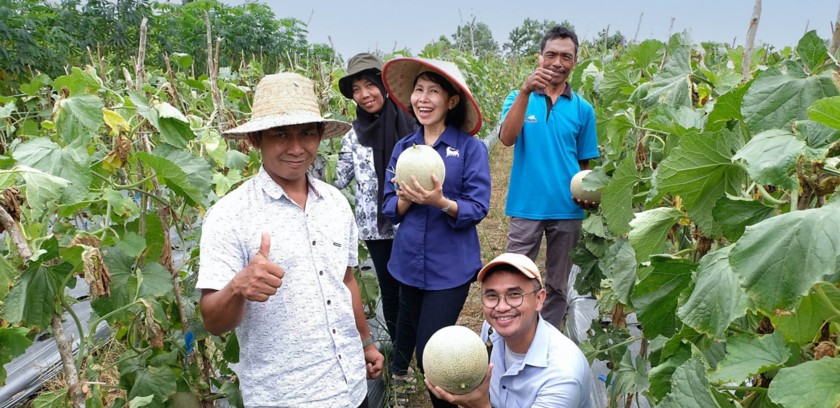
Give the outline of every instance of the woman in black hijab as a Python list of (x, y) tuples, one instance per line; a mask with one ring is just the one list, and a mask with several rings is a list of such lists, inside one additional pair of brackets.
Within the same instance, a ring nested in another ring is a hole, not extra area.
[[(416, 129), (416, 122), (412, 116), (396, 106), (387, 94), (380, 75), (384, 63), (377, 57), (368, 53), (360, 53), (348, 60), (347, 75), (338, 80), (339, 89), (344, 96), (356, 103), (356, 120), (352, 122), (353, 127), (343, 138), (336, 171), (337, 177), (334, 185), (339, 188), (345, 188), (352, 179), (356, 179), (355, 210), (360, 239), (364, 240), (378, 277), (383, 311), (389, 336), (394, 347), (389, 366), (392, 376), (398, 379), (405, 379), (408, 375), (409, 364), (414, 351), (415, 333), (397, 333), (397, 322), (399, 314), (399, 283), (391, 275), (387, 268), (395, 233), (394, 226), (382, 215), (383, 183), (392, 178), (393, 174), (386, 169), (396, 142)], [(407, 324), (400, 327), (411, 327)]]

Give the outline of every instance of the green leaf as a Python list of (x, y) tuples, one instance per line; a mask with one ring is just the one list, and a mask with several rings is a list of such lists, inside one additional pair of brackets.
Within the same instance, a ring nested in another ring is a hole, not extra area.
[(664, 245), (671, 227), (683, 216), (678, 209), (667, 207), (662, 207), (646, 211), (636, 214), (634, 219), (630, 222), (631, 230), (629, 234), (629, 241), (632, 245), (637, 261), (642, 262), (647, 261), (650, 255), (664, 252)]
[(176, 149), (168, 145), (161, 145), (151, 154), (143, 152), (137, 153), (137, 157), (147, 165), (154, 169), (158, 178), (171, 189), (181, 196), (185, 198), (192, 204), (204, 204), (210, 189), (211, 173), (209, 166), (206, 162), (186, 151)]
[(628, 348), (625, 352), (613, 379), (612, 385), (609, 388), (610, 397), (614, 399), (626, 394), (630, 394), (641, 393), (649, 387), (647, 363), (645, 359), (632, 351)]
[(223, 356), (225, 361), (231, 364), (237, 364), (240, 360), (240, 346), (235, 331), (232, 331), (227, 334)]
[(21, 324), (41, 330), (48, 327), (53, 316), (57, 312), (56, 303), (58, 296), (63, 296), (63, 290), (60, 286), (64, 278), (74, 269), (70, 263), (65, 262), (54, 266), (46, 266), (37, 262), (21, 274), (20, 279), (6, 297), (3, 311), (5, 319), (12, 324)]
[(599, 263), (599, 268), (603, 271), (604, 277), (611, 279), (611, 286), (616, 295), (621, 302), (626, 305), (630, 303), (630, 295), (636, 283), (636, 261), (633, 249), (627, 239), (619, 239), (609, 248), (604, 256)]
[(840, 140), (840, 131), (815, 121), (809, 120), (796, 121), (794, 125), (794, 130), (797, 137), (805, 142), (808, 147), (805, 152), (806, 157), (817, 160), (822, 160), (826, 158), (827, 154), (833, 143)]
[(773, 206), (768, 206), (758, 201), (734, 197), (723, 197), (715, 205), (713, 212), (714, 221), (721, 226), (723, 235), (731, 242), (737, 241), (743, 234), (746, 227), (755, 224), (773, 216), (776, 214), (776, 210)]
[(770, 384), (768, 394), (771, 400), (787, 408), (835, 408), (840, 405), (840, 358), (831, 358), (825, 357), (819, 360), (811, 361), (792, 367), (781, 369)]
[(630, 223), (633, 219), (632, 202), (633, 191), (635, 187), (640, 181), (640, 176), (636, 168), (635, 163), (631, 158), (627, 157), (618, 165), (608, 185), (603, 189), (601, 206), (609, 231), (616, 235), (621, 235), (630, 231)]
[(128, 256), (135, 257), (139, 256), (146, 248), (146, 239), (133, 232), (129, 232), (124, 235), (122, 240), (117, 244)]
[(150, 395), (142, 397), (133, 397), (129, 403), (129, 408), (137, 408), (141, 407), (146, 406), (152, 403), (154, 399), (154, 395)]
[(701, 360), (697, 358), (693, 358), (688, 360), (676, 369), (671, 380), (671, 391), (662, 401), (658, 406), (661, 408), (701, 408), (718, 407), (711, 393), (705, 373), (705, 368)]
[(91, 94), (76, 96), (72, 96), (58, 101), (58, 114), (56, 118), (56, 124), (58, 132), (61, 136), (64, 143), (69, 144), (75, 142), (80, 142), (80, 144), (86, 144), (104, 122), (102, 110), (104, 103), (99, 97)]
[(766, 372), (772, 369), (781, 368), (790, 357), (789, 351), (785, 345), (781, 334), (774, 333), (769, 335), (759, 336), (748, 334), (729, 337), (726, 342), (726, 358), (718, 364), (717, 370), (709, 376), (709, 381), (718, 383), (735, 382), (741, 382), (754, 375)]
[(705, 133), (698, 135), (688, 135), (681, 138), (679, 144), (656, 170), (655, 186), (659, 193), (669, 193), (682, 197), (686, 209), (690, 217), (707, 236), (713, 236), (713, 211), (715, 203), (728, 192), (733, 193), (739, 191), (745, 179), (743, 170), (731, 161), (733, 153), (742, 146), (742, 138), (739, 133), (723, 130), (715, 133)]
[(229, 404), (230, 404), (234, 407), (242, 408), (244, 405), (239, 387), (237, 383), (226, 381), (222, 385), (220, 390), (225, 396)]
[(649, 39), (634, 47), (630, 47), (625, 55), (625, 58), (634, 61), (634, 66), (645, 71), (652, 64), (659, 64), (662, 58), (661, 52), (664, 48), (664, 45), (661, 41)]
[(18, 356), (23, 354), (32, 342), (27, 336), (29, 329), (25, 327), (14, 327), (8, 328), (0, 327), (0, 385), (5, 384), (6, 378), (6, 374), (5, 365), (12, 361)]
[(600, 238), (608, 238), (608, 234), (604, 225), (604, 221), (602, 216), (595, 214), (590, 213), (583, 219), (581, 230)]
[(808, 67), (811, 72), (816, 72), (829, 58), (828, 50), (823, 40), (817, 35), (816, 30), (811, 30), (804, 35), (800, 40), (796, 48), (796, 51), (803, 63)]
[(840, 129), (840, 96), (835, 96), (816, 100), (808, 109), (808, 118), (812, 120), (835, 129)]
[(734, 274), (729, 264), (729, 256), (732, 246), (727, 246), (703, 257), (699, 265), (695, 286), (688, 299), (677, 311), (677, 316), (687, 325), (699, 332), (708, 334), (716, 339), (722, 337), (729, 326), (735, 319), (745, 315), (749, 303), (748, 298), (740, 286), (738, 276)]
[(90, 155), (84, 147), (74, 148), (70, 147), (62, 148), (48, 138), (40, 137), (24, 142), (17, 146), (13, 152), (13, 156), (19, 164), (31, 167), (52, 175), (64, 178), (70, 182), (61, 192), (60, 202), (65, 203), (71, 203), (82, 200), (87, 196), (93, 175), (90, 171), (91, 159)]
[(176, 108), (167, 102), (163, 102), (155, 105), (158, 115), (158, 122), (157, 127), (160, 132), (161, 138), (164, 142), (181, 149), (186, 148), (187, 142), (195, 138), (195, 133), (191, 130), (188, 119)]
[(169, 58), (176, 63), (180, 68), (188, 68), (192, 66), (193, 60), (192, 56), (188, 54), (178, 52), (174, 52)]
[(112, 211), (115, 215), (123, 218), (124, 219), (129, 219), (140, 213), (140, 210), (138, 206), (129, 194), (128, 192), (117, 191), (110, 188), (106, 188), (102, 197), (111, 207)]
[(4, 257), (0, 257), (0, 302), (4, 299), (16, 278), (18, 277), (18, 272), (15, 267), (10, 264), (8, 260)]
[(823, 281), (836, 282), (840, 277), (840, 242), (837, 238), (837, 233), (840, 229), (840, 205), (836, 201), (819, 208), (792, 212), (773, 217), (747, 228), (744, 234), (731, 251), (730, 263), (734, 272), (741, 277), (742, 285), (760, 310), (769, 315), (775, 314), (776, 309), (793, 310), (801, 299), (816, 282)]
[(66, 387), (53, 391), (41, 393), (33, 402), (33, 408), (71, 408), (72, 406), (68, 401), (67, 395), (68, 391)]
[(131, 400), (137, 397), (154, 396), (154, 406), (163, 406), (163, 404), (176, 390), (176, 382), (177, 378), (170, 367), (145, 367), (135, 372), (136, 376), (134, 383), (131, 387), (128, 397)]
[(733, 156), (732, 160), (745, 160), (748, 164), (747, 168), (750, 176), (757, 184), (770, 185), (791, 189), (798, 187), (798, 180), (795, 174), (795, 168), (796, 162), (806, 145), (792, 133), (785, 130), (773, 129), (761, 133), (755, 136)]
[(756, 78), (744, 97), (742, 104), (742, 112), (746, 122), (752, 132), (757, 133), (771, 129), (787, 129), (795, 120), (806, 119), (808, 115), (808, 108), (817, 100), (827, 97), (836, 96), (840, 93), (832, 80), (831, 73), (827, 71), (819, 76), (797, 76), (783, 73), (778, 67), (773, 67), (764, 71)]
[(147, 298), (163, 296), (172, 293), (173, 287), (172, 280), (170, 272), (159, 263), (150, 263), (138, 270), (139, 296), (141, 298)]
[(689, 346), (680, 344), (679, 348), (663, 362), (651, 368), (648, 376), (650, 385), (649, 391), (656, 401), (660, 400), (668, 394), (671, 390), (671, 380), (676, 369), (688, 360), (691, 356), (691, 350)]
[(672, 50), (665, 65), (661, 71), (655, 75), (648, 92), (642, 101), (646, 106), (651, 107), (660, 104), (676, 108), (682, 106), (690, 107), (693, 106), (691, 94), (692, 88), (692, 82), (690, 76), (692, 73), (690, 61), (690, 47), (687, 45), (681, 45)]
[(60, 178), (30, 167), (21, 165), (18, 165), (9, 170), (0, 170), (0, 181), (18, 175), (24, 179), (24, 191), (27, 203), (31, 209), (34, 218), (40, 218), (48, 209), (48, 205), (52, 204), (60, 198), (63, 190), (70, 183), (67, 179)]
[(652, 256), (651, 261), (654, 270), (637, 284), (632, 296), (632, 303), (636, 310), (639, 322), (643, 324), (643, 330), (646, 338), (653, 338), (659, 335), (669, 337), (676, 331), (677, 325), (676, 313), (678, 300), (681, 292), (690, 284), (692, 271), (696, 268), (696, 264), (686, 260), (664, 256)]
[(827, 320), (835, 316), (834, 310), (840, 310), (840, 288), (825, 282), (819, 282), (812, 288), (807, 296), (803, 297), (793, 313), (788, 313), (771, 316), (770, 319), (777, 332), (781, 333), (787, 341), (802, 344), (814, 342), (821, 334), (821, 329)]

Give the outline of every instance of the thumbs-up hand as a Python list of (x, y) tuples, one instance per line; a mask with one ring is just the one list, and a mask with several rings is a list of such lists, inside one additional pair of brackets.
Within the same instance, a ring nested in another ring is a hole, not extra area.
[(544, 57), (540, 54), (538, 57), (538, 64), (535, 70), (526, 80), (522, 85), (521, 92), (531, 93), (532, 92), (537, 92), (542, 93), (549, 84), (552, 77), (552, 73), (550, 70), (543, 67), (544, 61)]
[(276, 293), (278, 289), (282, 286), (282, 280), (285, 273), (282, 267), (270, 261), (269, 256), (271, 241), (270, 236), (267, 232), (263, 232), (261, 239), (260, 249), (249, 262), (247, 266), (238, 273), (233, 280), (235, 292), (249, 300), (263, 302)]

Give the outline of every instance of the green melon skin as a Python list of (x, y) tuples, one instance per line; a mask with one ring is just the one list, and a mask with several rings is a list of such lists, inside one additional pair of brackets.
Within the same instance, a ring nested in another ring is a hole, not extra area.
[(453, 325), (441, 329), (432, 336), (425, 347), (423, 357), (423, 365), (425, 372), (425, 376), (433, 385), (438, 386), (450, 393), (459, 395), (468, 393), (477, 387), (484, 379), (489, 362), (487, 349), (479, 336), (471, 330), (463, 326)]
[(585, 176), (589, 174), (592, 170), (582, 170), (574, 175), (570, 183), (570, 187), (573, 197), (583, 201), (596, 202), (600, 202), (601, 196), (601, 191), (588, 191), (583, 189), (582, 183)]
[(397, 160), (395, 168), (395, 178), (398, 183), (405, 182), (409, 187), (414, 188), (414, 186), (411, 176), (415, 177), (420, 185), (426, 190), (434, 190), (434, 185), (431, 176), (436, 175), (439, 181), (443, 184), (445, 177), (445, 166), (443, 160), (437, 152), (432, 147), (425, 145), (414, 145), (401, 153)]

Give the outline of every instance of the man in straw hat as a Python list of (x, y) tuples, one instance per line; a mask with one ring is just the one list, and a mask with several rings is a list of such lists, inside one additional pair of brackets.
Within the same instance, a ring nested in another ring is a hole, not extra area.
[(240, 362), (235, 366), (245, 406), (350, 407), (367, 406), (365, 377), (374, 378), (381, 374), (384, 359), (373, 343), (352, 269), (357, 263), (357, 229), (348, 202), (337, 189), (309, 176), (307, 170), (314, 160), (321, 140), (342, 135), (351, 127), (346, 123), (322, 118), (311, 81), (298, 74), (285, 73), (265, 76), (257, 85), (251, 120), (224, 133), (227, 137), (246, 137), (261, 153), (263, 164), (258, 173), (212, 206), (205, 217), (200, 245), (201, 253), (197, 288), (202, 289), (200, 305), (205, 328), (216, 335), (235, 329), (240, 346)]
[(546, 295), (539, 270), (532, 260), (524, 255), (505, 252), (489, 262), (479, 271), (477, 278), (481, 285), (481, 294), (485, 321), (482, 328), (482, 338), (491, 349), (490, 362), (484, 381), (474, 390), (464, 395), (453, 395), (426, 381), (427, 386), (438, 397), (463, 407), (531, 407), (574, 408), (591, 407), (591, 371), (585, 357), (575, 344), (552, 325), (543, 320), (540, 315)]
[(594, 110), (588, 102), (571, 90), (568, 79), (576, 63), (578, 43), (576, 33), (561, 26), (556, 26), (542, 38), (537, 68), (523, 83), (520, 89), (512, 91), (506, 98), (502, 110), (499, 139), (506, 146), (514, 145), (514, 157), (511, 169), (505, 215), (511, 216), (506, 251), (524, 254), (535, 260), (538, 255), (543, 234), (546, 238), (546, 304), (541, 316), (560, 329), (567, 310), (568, 280), (572, 265), (570, 254), (579, 236), (585, 209), (597, 207), (598, 203), (574, 200), (570, 190), (570, 181), (577, 172), (589, 168), (589, 160), (599, 157)]

